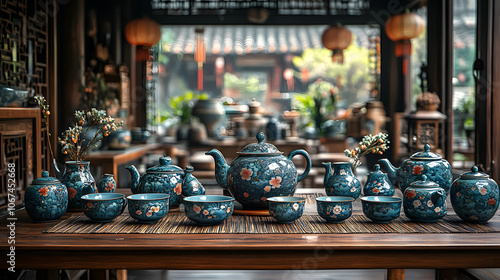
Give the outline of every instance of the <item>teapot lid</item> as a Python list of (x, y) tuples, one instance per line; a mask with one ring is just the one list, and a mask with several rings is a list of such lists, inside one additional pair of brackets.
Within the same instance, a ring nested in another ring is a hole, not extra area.
[(246, 145), (242, 150), (241, 152), (238, 152), (238, 154), (247, 155), (261, 154), (274, 155), (279, 155), (283, 153), (278, 150), (274, 145), (267, 143), (263, 142), (265, 137), (264, 133), (260, 132), (261, 133), (258, 133), (256, 137), (258, 141), (258, 143), (254, 143)]
[(175, 173), (183, 172), (182, 168), (179, 167), (171, 164), (172, 160), (171, 157), (167, 156), (165, 157), (160, 157), (159, 161), (161, 165), (157, 165), (153, 167), (151, 167), (147, 169), (147, 173), (172, 172)]
[(368, 178), (369, 176), (369, 180), (374, 180), (379, 178), (387, 174), (383, 173), (380, 169), (380, 165), (379, 164), (375, 164), (374, 167), (374, 171), (369, 173)]
[(32, 181), (33, 186), (34, 185), (47, 184), (58, 184), (61, 182), (57, 179), (49, 176), (49, 172), (47, 171), (43, 171), (42, 173), (42, 177), (36, 179)]
[(424, 150), (416, 153), (411, 156), (410, 159), (425, 160), (437, 160), (442, 159), (442, 156), (438, 154), (431, 152), (430, 151), (430, 146), (431, 145), (427, 144), (424, 146)]
[(428, 180), (428, 177), (425, 175), (423, 175), (421, 180), (410, 183), (411, 187), (424, 188), (437, 188), (441, 186), (438, 183)]
[(460, 178), (463, 179), (485, 179), (489, 178), (489, 175), (485, 173), (481, 172), (479, 172), (479, 170), (477, 166), (473, 166), (470, 172), (466, 172), (460, 175)]

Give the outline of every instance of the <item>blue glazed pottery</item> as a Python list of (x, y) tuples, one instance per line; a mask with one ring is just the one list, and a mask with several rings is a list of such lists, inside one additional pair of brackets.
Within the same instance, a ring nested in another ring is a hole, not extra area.
[(59, 219), (66, 212), (68, 205), (68, 192), (66, 187), (60, 181), (55, 178), (49, 177), (49, 173), (43, 170), (42, 177), (35, 180), (26, 189), (24, 199), (28, 215), (36, 222), (45, 222)]
[(375, 170), (368, 175), (367, 180), (363, 188), (363, 192), (364, 196), (394, 196), (395, 190), (392, 185), (387, 175), (380, 171), (380, 164), (375, 164), (374, 168)]
[(418, 222), (435, 222), (443, 217), (447, 214), (446, 205), (446, 193), (438, 184), (427, 180), (427, 176), (423, 175), (423, 181), (417, 181), (412, 183), (405, 191), (403, 198), (403, 206), (405, 215), (412, 220)]
[(185, 175), (182, 188), (182, 195), (185, 197), (197, 195), (204, 195), (205, 193), (205, 189), (201, 183), (197, 180), (198, 179), (191, 174), (194, 170), (194, 168), (193, 167), (188, 165), (185, 170)]
[(127, 199), (126, 201), (125, 195), (116, 193), (97, 193), (95, 194), (91, 194), (85, 195), (81, 197), (83, 213), (90, 219), (95, 222), (109, 222), (111, 221), (123, 213), (127, 204)]
[[(187, 190), (190, 185), (183, 186), (185, 176), (186, 172), (179, 167), (171, 164), (172, 161), (170, 157), (161, 157), (159, 160), (160, 165), (148, 168), (146, 174), (141, 176), (137, 170), (133, 165), (127, 167), (131, 174), (132, 179), (131, 188), (132, 193), (136, 194), (139, 193), (164, 193), (170, 195), (169, 201), (170, 207), (178, 207), (182, 201), (182, 193), (184, 188), (186, 193), (190, 192), (194, 193), (194, 190)], [(194, 176), (190, 173), (190, 178)]]
[(399, 217), (402, 203), (402, 199), (397, 197), (377, 196), (367, 196), (361, 198), (362, 204), (363, 213), (370, 219), (374, 222), (379, 223), (388, 223), (395, 219)]
[[(300, 149), (292, 151), (288, 156), (284, 156), (274, 145), (263, 142), (265, 137), (263, 133), (259, 133), (257, 136), (258, 143), (249, 144), (242, 149), (237, 158), (233, 160), (230, 166), (226, 163), (224, 156), (216, 148), (206, 153), (214, 157), (216, 167), (215, 176), (218, 183), (223, 189), (228, 190), (235, 199), (242, 204), (245, 209), (268, 209), (267, 198), (278, 196), (292, 196), (295, 192), (297, 183), (301, 181), (308, 175), (311, 165), (311, 161), (308, 153), (304, 150)], [(296, 155), (302, 155), (306, 160), (306, 167), (304, 173), (298, 175), (297, 170), (291, 159)]]
[(86, 161), (69, 161), (65, 163), (65, 171), (62, 177), (61, 182), (67, 187), (69, 200), (68, 205), (68, 210), (81, 210), (82, 208), (81, 196), (98, 192), (95, 181), (90, 171), (90, 162)]
[(106, 139), (107, 144), (109, 149), (115, 150), (119, 150), (128, 148), (130, 146), (132, 139), (132, 135), (130, 130), (124, 129), (119, 129), (115, 131), (112, 131)]
[(324, 185), (327, 196), (345, 196), (352, 197), (356, 199), (360, 196), (361, 192), (361, 184), (357, 177), (352, 173), (351, 164), (350, 162), (337, 162), (333, 164), (333, 174), (332, 171), (332, 163), (322, 163), (325, 168)]
[(128, 208), (130, 216), (142, 223), (152, 223), (156, 222), (162, 218), (168, 213), (169, 207), (169, 195), (167, 194), (151, 193), (153, 194), (139, 194), (131, 195), (127, 197), (128, 203)]
[(185, 213), (188, 218), (200, 225), (213, 225), (218, 224), (231, 217), (234, 209), (234, 198), (226, 196), (216, 195), (201, 195), (197, 196), (184, 197)]
[(450, 197), (453, 208), (457, 215), (463, 220), (467, 222), (478, 223), (485, 223), (493, 217), (498, 209), (499, 205), (499, 188), (496, 182), (486, 174), (478, 171), (477, 167), (473, 166), (470, 172), (463, 173), (460, 177), (453, 182), (450, 192)]
[(115, 192), (116, 188), (116, 183), (114, 179), (114, 175), (112, 174), (104, 174), (99, 182), (98, 187), (98, 192), (101, 193), (111, 193)]
[(268, 198), (267, 200), (269, 204), (269, 211), (270, 215), (280, 223), (292, 223), (301, 217), (303, 213), (305, 204), (305, 199), (301, 197), (290, 197), (281, 196), (277, 197)]
[(351, 197), (331, 196), (327, 196), (325, 197), (316, 197), (317, 210), (318, 214), (324, 219), (328, 222), (333, 223), (342, 223), (352, 215), (352, 203), (355, 199)]
[(414, 154), (403, 162), (400, 168), (396, 168), (390, 163), (388, 159), (383, 159), (379, 160), (380, 165), (385, 168), (390, 178), (394, 182), (398, 182), (401, 190), (404, 193), (411, 183), (423, 179), (423, 175), (427, 176), (428, 180), (438, 183), (440, 187), (444, 189), (448, 195), (452, 181), (452, 168), (448, 161), (442, 158), (442, 156), (432, 152), (430, 152), (430, 147), (427, 143), (424, 147), (424, 151), (418, 152)]

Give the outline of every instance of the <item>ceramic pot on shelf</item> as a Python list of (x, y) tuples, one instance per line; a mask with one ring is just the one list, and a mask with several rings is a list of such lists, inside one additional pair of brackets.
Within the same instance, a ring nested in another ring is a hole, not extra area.
[(216, 131), (218, 126), (224, 119), (225, 115), (225, 111), (223, 106), (220, 101), (220, 99), (215, 98), (213, 99), (207, 99), (203, 100), (201, 99), (197, 101), (192, 109), (192, 114), (199, 118), (200, 122), (206, 126), (208, 137), (214, 137), (217, 135)]

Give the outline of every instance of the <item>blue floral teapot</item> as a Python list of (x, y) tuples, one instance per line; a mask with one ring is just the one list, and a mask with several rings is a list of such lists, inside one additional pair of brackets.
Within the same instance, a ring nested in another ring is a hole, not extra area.
[[(226, 163), (226, 160), (220, 151), (213, 149), (206, 153), (214, 158), (216, 166), (215, 171), (215, 176), (218, 183), (222, 188), (228, 190), (235, 199), (242, 204), (245, 209), (264, 209), (268, 208), (267, 198), (278, 196), (292, 196), (295, 192), (297, 183), (303, 180), (309, 173), (311, 166), (311, 160), (309, 154), (304, 150), (300, 149), (292, 151), (288, 156), (284, 156), (274, 145), (262, 142), (265, 137), (262, 132), (257, 135), (258, 143), (253, 143), (246, 146), (232, 162), (230, 166)], [(297, 170), (291, 159), (296, 155), (302, 155), (306, 160), (306, 166), (305, 170), (302, 174), (298, 175)]]

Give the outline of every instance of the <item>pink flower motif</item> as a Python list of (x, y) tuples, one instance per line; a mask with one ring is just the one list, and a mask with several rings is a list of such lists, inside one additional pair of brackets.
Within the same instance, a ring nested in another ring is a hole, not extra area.
[(105, 188), (107, 191), (112, 191), (114, 188), (114, 184), (112, 182), (108, 182)]
[(182, 183), (178, 183), (174, 189), (174, 191), (177, 195), (181, 195), (182, 191)]
[(271, 190), (271, 186), (265, 186), (264, 189), (265, 192), (269, 192)]
[(39, 190), (40, 195), (47, 196), (48, 194), (48, 188), (46, 187), (44, 187), (40, 189)]
[(138, 215), (142, 215), (142, 211), (141, 210), (137, 210), (135, 213)]
[(424, 168), (423, 166), (419, 166), (417, 165), (413, 167), (413, 174), (421, 174), (421, 170), (422, 172)]
[(463, 195), (459, 192), (457, 192), (456, 195), (457, 197), (461, 197)]
[(485, 188), (481, 188), (479, 192), (480, 192), (481, 195), (486, 195), (487, 193), (487, 189)]
[(196, 204), (193, 208), (193, 211), (197, 214), (199, 214), (201, 210), (201, 208), (197, 205)]
[(151, 217), (152, 216), (152, 212), (150, 211), (149, 210), (146, 214), (147, 217)]
[(206, 217), (209, 213), (209, 211), (205, 209), (203, 212), (203, 213)]
[(274, 188), (279, 188), (280, 186), (280, 182), (281, 184), (282, 178), (279, 176), (275, 177), (272, 177), (270, 181), (270, 183), (273, 189)]
[(251, 178), (252, 173), (253, 175), (253, 171), (246, 168), (243, 168), (240, 174), (241, 174), (241, 178), (244, 180), (250, 180)]
[(90, 202), (88, 202), (87, 205), (88, 208), (92, 208), (93, 206), (94, 205)]

